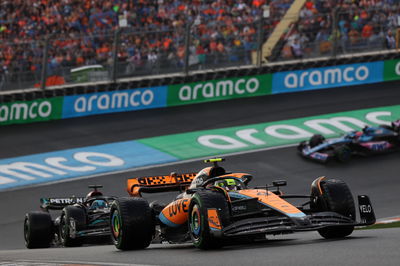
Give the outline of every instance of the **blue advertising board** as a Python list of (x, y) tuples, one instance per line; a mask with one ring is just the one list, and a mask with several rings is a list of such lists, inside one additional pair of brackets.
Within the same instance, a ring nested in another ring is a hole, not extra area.
[(172, 162), (177, 161), (175, 157), (135, 141), (120, 142), (53, 152), (31, 155), (0, 160), (0, 190), (29, 185), (52, 182), (79, 177), (91, 176), (109, 172), (124, 170), (142, 166)]
[(132, 111), (162, 107), (166, 107), (167, 91), (167, 86), (160, 86), (156, 87), (144, 88), (98, 93), (94, 93), (81, 95), (65, 96), (63, 106), (62, 118), (67, 118), (84, 116), (128, 111)]
[(319, 68), (313, 68), (304, 70), (281, 72), (273, 74), (272, 89), (272, 94), (310, 90), (327, 88), (354, 85), (381, 82), (383, 81), (383, 61), (374, 62), (334, 66)]

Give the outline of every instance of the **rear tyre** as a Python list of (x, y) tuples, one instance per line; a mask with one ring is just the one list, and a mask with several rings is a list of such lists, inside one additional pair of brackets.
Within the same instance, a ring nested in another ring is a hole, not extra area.
[(325, 141), (325, 137), (319, 134), (314, 134), (311, 138), (309, 142), (309, 146), (312, 148), (321, 144)]
[(223, 239), (213, 236), (210, 231), (208, 216), (208, 209), (213, 208), (217, 209), (218, 217), (222, 227), (227, 225), (229, 222), (229, 209), (227, 201), (224, 195), (221, 192), (206, 190), (196, 192), (191, 201), (189, 209), (189, 219), (188, 223), (190, 236), (195, 247), (202, 249), (212, 249), (221, 248), (223, 245)]
[[(318, 184), (313, 183), (312, 188), (311, 195), (314, 200), (311, 204), (311, 208), (315, 211), (330, 211), (338, 213), (353, 220), (357, 219), (356, 218), (355, 209), (355, 205), (352, 194), (349, 188), (346, 183), (341, 180), (335, 179), (320, 179), (319, 186), (322, 191), (322, 195), (317, 185)], [(318, 230), (319, 234), (323, 237), (327, 239), (336, 238), (342, 238), (347, 236), (351, 234), (354, 229), (354, 225), (347, 225), (345, 226), (340, 226), (328, 227)]]
[[(82, 245), (82, 238), (71, 237), (71, 233), (79, 231), (84, 230), (86, 226), (86, 214), (84, 209), (74, 206), (68, 206), (63, 209), (60, 220), (59, 231), (59, 238), (62, 246), (67, 247), (76, 247)], [(73, 228), (70, 223), (74, 223), (75, 225)]]
[(50, 245), (54, 235), (53, 232), (53, 225), (51, 217), (49, 213), (36, 211), (38, 212), (30, 212), (25, 215), (24, 224), (24, 232), (25, 246), (30, 249), (37, 248), (48, 248)]
[(120, 198), (115, 200), (111, 207), (110, 223), (113, 243), (119, 250), (126, 250), (143, 249), (149, 246), (153, 238), (155, 231), (155, 225), (152, 211), (147, 201), (142, 198)]

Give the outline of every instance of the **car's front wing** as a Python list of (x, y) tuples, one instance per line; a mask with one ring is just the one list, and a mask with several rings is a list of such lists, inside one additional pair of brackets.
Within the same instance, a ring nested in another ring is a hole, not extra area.
[(220, 237), (230, 237), (259, 234), (284, 234), (302, 231), (312, 231), (321, 229), (326, 227), (345, 226), (364, 226), (374, 224), (376, 221), (373, 209), (368, 196), (359, 194), (358, 199), (359, 206), (360, 222), (358, 222), (354, 219), (341, 215), (335, 212), (314, 212), (302, 217), (274, 216), (265, 217), (249, 218), (237, 221), (219, 230), (211, 230), (211, 233)]
[(320, 229), (325, 227), (332, 226), (355, 225), (360, 225), (351, 219), (333, 212), (319, 212), (321, 213), (316, 213), (299, 218), (295, 217), (290, 218), (285, 216), (269, 217), (250, 218), (238, 221), (222, 229), (222, 236), (227, 237), (239, 236), (257, 234), (282, 234), (291, 233), (299, 231), (311, 231)]

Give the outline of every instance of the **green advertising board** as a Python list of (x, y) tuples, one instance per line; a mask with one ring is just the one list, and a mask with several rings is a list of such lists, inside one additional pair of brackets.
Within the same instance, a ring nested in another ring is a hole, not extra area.
[(387, 81), (398, 80), (400, 79), (400, 59), (393, 59), (395, 60), (390, 60), (384, 61), (384, 74), (383, 81)]
[(25, 101), (15, 102), (0, 104), (0, 125), (16, 124), (36, 122), (57, 119), (61, 119), (63, 99), (63, 97), (56, 97), (52, 98), (44, 99), (39, 99), (31, 101)]
[(392, 121), (400, 118), (400, 105), (392, 106), (337, 113), (279, 121), (225, 128), (192, 132), (142, 139), (138, 142), (169, 154), (182, 160), (187, 159), (218, 155), (244, 151), (296, 144), (303, 140), (309, 139), (314, 134), (322, 134), (328, 138), (337, 137), (347, 132), (354, 130), (359, 130), (366, 125), (373, 125), (388, 124)]
[(272, 82), (272, 74), (265, 74), (263, 75), (251, 76), (223, 79), (206, 81), (202, 82), (197, 82), (186, 84), (168, 85), (168, 91), (167, 106), (173, 106), (222, 100), (258, 96), (271, 94)]

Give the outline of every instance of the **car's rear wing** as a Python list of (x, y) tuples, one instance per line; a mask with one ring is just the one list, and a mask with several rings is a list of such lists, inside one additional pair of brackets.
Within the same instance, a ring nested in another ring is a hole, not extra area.
[(141, 177), (129, 179), (127, 181), (127, 190), (130, 195), (136, 197), (141, 195), (141, 193), (154, 193), (172, 191), (179, 191), (189, 186), (193, 180), (197, 173), (186, 173), (184, 174), (176, 174), (160, 176)]
[(64, 208), (65, 206), (72, 205), (76, 203), (82, 203), (85, 201), (85, 197), (66, 197), (64, 198), (41, 198), (40, 201), (41, 205), (39, 206), (43, 209), (48, 210), (60, 210)]

